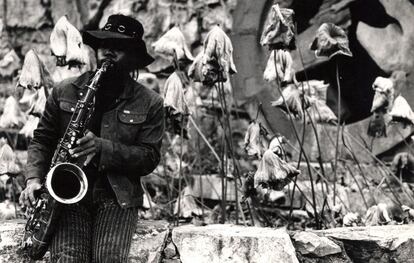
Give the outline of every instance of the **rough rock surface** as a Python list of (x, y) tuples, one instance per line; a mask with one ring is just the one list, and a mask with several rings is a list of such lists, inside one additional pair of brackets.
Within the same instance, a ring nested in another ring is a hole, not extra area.
[(347, 228), (337, 228), (320, 231), (314, 231), (314, 233), (318, 235), (332, 238), (343, 242), (346, 253), (350, 257), (353, 262), (365, 262), (369, 263), (380, 262), (401, 262), (410, 263), (414, 262), (414, 225), (392, 225), (388, 226), (359, 227)]
[(292, 237), (294, 241), (295, 247), (297, 251), (304, 255), (310, 254), (317, 257), (322, 257), (334, 254), (341, 253), (341, 247), (326, 237), (320, 237), (314, 233), (302, 231), (297, 233)]
[(282, 229), (274, 229), (254, 227), (247, 227), (231, 225), (210, 225), (203, 227), (199, 227), (188, 225), (175, 228), (172, 235), (172, 239), (180, 254), (180, 258), (183, 263), (197, 262), (200, 263), (206, 262), (210, 263), (241, 262), (268, 262), (281, 263), (298, 262), (296, 257), (294, 248), (286, 231)]

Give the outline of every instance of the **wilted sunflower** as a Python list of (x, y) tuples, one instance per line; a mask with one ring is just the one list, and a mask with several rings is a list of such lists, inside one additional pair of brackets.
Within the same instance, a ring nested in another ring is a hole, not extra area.
[(269, 16), (264, 27), (263, 33), (261, 39), (261, 45), (265, 45), (269, 46), (269, 49), (295, 49), (295, 38), (294, 11), (291, 9), (283, 8), (279, 8), (278, 4), (272, 6)]
[(331, 58), (337, 55), (343, 55), (347, 56), (352, 57), (352, 54), (349, 48), (349, 41), (345, 31), (341, 28), (332, 23), (323, 23), (319, 28), (316, 35), (310, 47), (311, 50), (314, 50), (317, 57), (324, 56)]

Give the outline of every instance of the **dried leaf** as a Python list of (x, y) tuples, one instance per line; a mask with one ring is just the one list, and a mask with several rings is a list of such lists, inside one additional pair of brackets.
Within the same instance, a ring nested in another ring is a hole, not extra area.
[(26, 138), (33, 138), (34, 132), (35, 129), (37, 128), (40, 118), (33, 115), (30, 115), (29, 114), (28, 119), (22, 128), (19, 132), (19, 134), (23, 134)]
[(205, 65), (203, 62), (203, 56), (204, 51), (201, 51), (196, 57), (193, 62), (190, 66), (188, 72), (188, 76), (196, 82), (200, 82), (207, 86), (213, 86), (218, 80), (219, 70), (219, 66), (216, 60), (214, 60), (208, 61)]
[(294, 12), (292, 9), (283, 8), (279, 8), (278, 4), (272, 6), (269, 16), (264, 27), (263, 33), (261, 39), (261, 45), (267, 45), (271, 49), (295, 49), (295, 37)]
[(288, 163), (281, 159), (271, 150), (266, 150), (261, 161), (257, 170), (254, 176), (254, 184), (256, 188), (259, 185), (263, 185), (275, 190), (280, 190), (284, 188), (290, 181), (294, 177), (300, 174), (300, 171)]
[[(288, 85), (282, 92), (282, 94), (277, 101), (272, 102), (272, 106), (277, 107), (281, 109), (287, 114), (291, 113), (292, 114), (294, 118), (298, 118), (298, 119), (302, 118), (303, 114), (302, 101), (303, 96), (302, 96), (300, 91), (293, 85)], [(306, 108), (307, 106), (308, 108), (309, 104), (306, 98), (304, 98), (305, 100), (304, 104)]]
[(66, 58), (66, 62), (69, 66), (76, 65), (86, 64), (88, 61), (88, 57), (87, 59), (88, 54), (86, 48), (84, 48), (81, 34), (80, 33), (72, 24), (68, 23), (67, 28), (66, 35), (67, 47)]
[(56, 66), (58, 66), (85, 64), (88, 60), (87, 56), (87, 52), (83, 45), (82, 37), (79, 31), (68, 21), (66, 16), (62, 16), (57, 22), (54, 27), (51, 33), (50, 38), (50, 46), (52, 51), (52, 55), (56, 56), (57, 60)]
[[(309, 114), (316, 123), (324, 123), (331, 124), (335, 125), (336, 124), (338, 120), (336, 116), (332, 110), (328, 107), (324, 101), (317, 99), (312, 99), (309, 99), (310, 108), (309, 106), (308, 111)], [(310, 119), (306, 122), (310, 123)]]
[(53, 87), (53, 81), (50, 75), (43, 62), (39, 58), (33, 48), (26, 53), (22, 69), (20, 73), (19, 79), (17, 85), (26, 89), (38, 89), (43, 86), (49, 89)]
[(292, 83), (294, 74), (293, 65), (293, 61), (290, 52), (283, 50), (279, 49), (277, 50), (272, 50), (269, 57), (263, 76), (266, 81), (270, 82), (275, 80), (282, 83)]
[(317, 34), (312, 43), (310, 47), (311, 50), (315, 50), (315, 54), (317, 57), (321, 56), (325, 56), (331, 58), (337, 55), (343, 55), (347, 56), (352, 57), (352, 54), (349, 48), (349, 41), (345, 31), (341, 28), (332, 23), (324, 23), (318, 28)]
[(173, 72), (166, 81), (164, 87), (164, 106), (166, 109), (167, 130), (171, 131), (172, 133), (180, 135), (183, 128), (183, 136), (188, 139), (188, 133), (187, 129), (188, 121), (188, 117), (190, 114), (189, 110), (184, 94), (184, 86), (180, 78), (176, 72)]
[(230, 38), (226, 34), (220, 27), (221, 26), (216, 25), (209, 31), (204, 41), (204, 53), (202, 58), (202, 62), (205, 66), (209, 61), (216, 61), (219, 66), (220, 70), (223, 71), (223, 75), (224, 81), (228, 79), (228, 75), (231, 74), (237, 73), (236, 67), (233, 60), (233, 47)]
[(280, 135), (275, 135), (270, 141), (268, 148), (270, 150), (281, 158), (284, 158), (286, 154), (283, 146), (286, 142), (286, 138)]
[(386, 112), (388, 112), (392, 106), (394, 99), (394, 84), (392, 80), (388, 78), (381, 77), (377, 77), (374, 82), (372, 86), (375, 91), (375, 93), (371, 110), (371, 112), (374, 112), (380, 110)]
[(0, 76), (4, 77), (8, 77), (13, 76), (13, 75), (20, 67), (20, 59), (16, 52), (12, 49), (4, 55), (5, 56), (0, 59)]
[(178, 60), (187, 59), (185, 60), (193, 61), (194, 59), (186, 43), (185, 38), (183, 34), (179, 28), (175, 26), (168, 31), (159, 39), (151, 45), (153, 46), (154, 52), (171, 61), (173, 61), (174, 57), (174, 52)]
[(265, 132), (260, 123), (254, 121), (250, 123), (250, 124), (245, 135), (244, 142), (244, 148), (248, 156), (254, 156), (260, 159), (267, 148), (266, 142), (265, 139)]
[(366, 226), (370, 226), (383, 225), (387, 224), (391, 222), (391, 218), (389, 216), (387, 208), (387, 205), (383, 203), (378, 203), (380, 204), (372, 206), (368, 209), (364, 218), (364, 222)]
[(376, 137), (377, 138), (387, 136), (386, 129), (387, 128), (386, 123), (386, 119), (384, 113), (385, 112), (380, 111), (378, 112), (373, 112), (373, 113), (370, 119), (368, 126), (367, 134), (372, 137)]
[(391, 110), (389, 113), (392, 119), (392, 121), (401, 122), (405, 124), (412, 125), (414, 124), (414, 114), (410, 106), (406, 100), (405, 98), (400, 95), (395, 99)]
[(20, 169), (17, 164), (16, 161), (16, 156), (11, 147), (7, 144), (4, 144), (0, 149), (0, 174), (15, 175), (19, 174), (20, 173)]
[(25, 115), (23, 113), (20, 109), (18, 103), (14, 97), (13, 96), (9, 96), (6, 100), (4, 108), (4, 111), (0, 118), (0, 128), (17, 128), (22, 126), (26, 121)]
[(184, 95), (184, 86), (181, 80), (176, 72), (173, 72), (168, 78), (165, 83), (164, 88), (164, 107), (171, 108), (171, 113), (174, 115), (179, 114), (188, 115), (189, 113), (188, 107)]
[(190, 218), (196, 216), (200, 216), (202, 215), (202, 211), (197, 205), (194, 197), (190, 187), (186, 186), (182, 191), (180, 194), (181, 195), (180, 202), (180, 211), (178, 211), (178, 202), (176, 202), (174, 209), (174, 214), (177, 215), (182, 218)]
[(358, 213), (348, 212), (343, 218), (343, 226), (346, 227), (352, 227), (360, 225), (361, 219)]

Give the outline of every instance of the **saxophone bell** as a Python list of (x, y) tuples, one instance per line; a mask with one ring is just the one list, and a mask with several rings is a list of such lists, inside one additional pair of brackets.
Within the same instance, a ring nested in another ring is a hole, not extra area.
[(46, 177), (46, 187), (52, 197), (57, 201), (63, 204), (73, 204), (79, 202), (86, 194), (88, 187), (88, 182), (87, 178), (85, 174), (80, 167), (74, 164), (66, 162), (64, 162), (56, 165), (49, 171)]

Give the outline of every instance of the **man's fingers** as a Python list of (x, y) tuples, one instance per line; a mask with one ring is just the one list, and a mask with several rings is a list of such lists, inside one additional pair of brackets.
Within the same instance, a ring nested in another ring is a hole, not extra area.
[(87, 155), (87, 157), (84, 163), (84, 166), (87, 166), (95, 155), (95, 153), (90, 153), (92, 154)]
[(36, 191), (30, 191), (29, 196), (29, 201), (31, 206), (33, 206), (35, 203), (36, 199), (34, 193)]
[(90, 154), (95, 152), (95, 149), (93, 148), (89, 148), (87, 149), (82, 151), (75, 154), (74, 157), (76, 158)]
[(78, 157), (79, 153), (80, 153), (88, 149), (93, 148), (95, 144), (93, 140), (91, 140), (86, 143), (75, 148), (71, 150), (70, 149), (71, 156), (72, 154), (75, 158)]
[(77, 144), (80, 145), (81, 145), (89, 141), (94, 139), (95, 136), (92, 132), (88, 131), (83, 137), (77, 140)]

